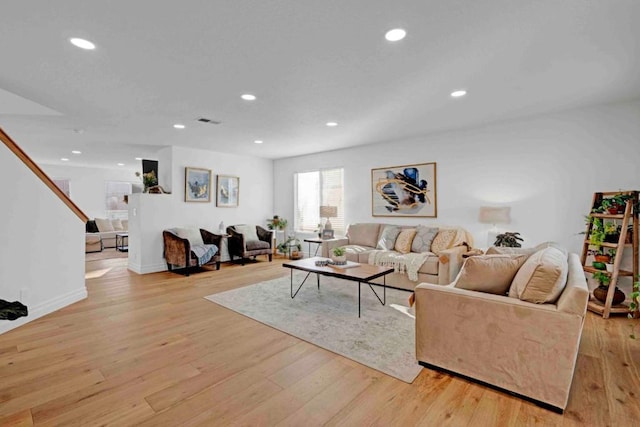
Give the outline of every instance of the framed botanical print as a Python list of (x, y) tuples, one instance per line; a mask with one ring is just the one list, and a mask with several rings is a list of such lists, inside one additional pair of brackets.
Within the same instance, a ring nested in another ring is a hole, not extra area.
[(210, 191), (211, 187), (211, 170), (198, 168), (186, 167), (185, 170), (185, 202), (211, 202), (211, 197)]
[(216, 205), (219, 207), (237, 207), (239, 203), (239, 177), (234, 176), (218, 175), (217, 178), (217, 188)]
[(371, 175), (372, 207), (372, 216), (426, 217), (437, 217), (436, 170), (436, 162), (419, 164), (387, 167), (372, 169)]

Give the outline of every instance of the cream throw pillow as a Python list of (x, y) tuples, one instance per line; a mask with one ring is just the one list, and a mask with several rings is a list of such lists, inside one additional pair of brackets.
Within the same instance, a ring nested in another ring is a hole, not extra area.
[(411, 250), (413, 240), (416, 234), (416, 229), (403, 229), (399, 234), (396, 240), (394, 248), (397, 252), (404, 254), (409, 253)]
[(123, 231), (124, 229), (122, 223), (120, 219), (113, 219), (112, 218), (111, 223), (115, 231)]
[(245, 243), (251, 241), (258, 241), (259, 239), (257, 234), (256, 227), (251, 225), (235, 225), (234, 227), (237, 232), (242, 234), (244, 235)]
[(509, 292), (509, 296), (533, 303), (554, 303), (562, 292), (566, 284), (568, 269), (568, 265), (567, 256), (559, 249), (552, 247), (547, 247), (531, 255), (517, 273), (511, 285)]
[(204, 243), (199, 229), (193, 228), (175, 228), (175, 233), (181, 238), (189, 240), (190, 246), (197, 245), (203, 245)]
[(457, 233), (456, 229), (440, 229), (440, 230), (434, 239), (431, 245), (431, 251), (437, 255), (444, 250), (448, 249), (453, 241)]
[(114, 227), (109, 219), (96, 218), (95, 221), (97, 227), (100, 233), (101, 232), (111, 232), (115, 231)]
[(484, 292), (499, 295), (506, 295), (516, 274), (527, 259), (527, 255), (519, 255), (498, 254), (494, 255), (488, 255), (472, 256), (467, 258), (456, 280), (455, 287), (468, 290)]

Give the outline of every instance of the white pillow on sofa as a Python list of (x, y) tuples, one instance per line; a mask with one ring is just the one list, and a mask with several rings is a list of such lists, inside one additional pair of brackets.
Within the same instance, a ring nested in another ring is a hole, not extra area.
[(95, 221), (97, 227), (100, 233), (101, 232), (111, 232), (115, 231), (115, 230), (110, 219), (96, 218)]
[(120, 219), (112, 219), (111, 222), (114, 231), (123, 231), (124, 229), (122, 223)]
[(394, 250), (395, 243), (398, 236), (401, 230), (398, 226), (385, 225), (377, 243), (376, 249), (381, 250), (387, 250), (389, 251)]
[(245, 243), (251, 241), (259, 241), (258, 235), (257, 234), (256, 227), (252, 225), (234, 225), (235, 231), (244, 235)]

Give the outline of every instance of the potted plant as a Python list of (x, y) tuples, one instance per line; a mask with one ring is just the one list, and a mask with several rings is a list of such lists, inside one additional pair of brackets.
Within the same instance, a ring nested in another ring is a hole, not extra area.
[(607, 272), (612, 273), (613, 271), (613, 264), (615, 259), (616, 253), (616, 249), (609, 249), (608, 252), (608, 254), (610, 258), (609, 262), (606, 263), (606, 270)]
[[(640, 312), (638, 310), (638, 302), (640, 298), (640, 278), (636, 276), (636, 281), (634, 281), (631, 296), (631, 301), (629, 305), (630, 310), (628, 314), (628, 318), (631, 319), (637, 318), (640, 316)], [(636, 339), (635, 332), (635, 324), (638, 320), (633, 320), (631, 326), (631, 331), (630, 338)]]
[(274, 215), (273, 218), (267, 220), (267, 226), (269, 230), (284, 230), (289, 222), (286, 219), (282, 218), (281, 219), (278, 215)]
[(331, 259), (335, 262), (341, 263), (346, 262), (346, 249), (343, 247), (336, 247), (332, 249), (332, 254)]
[(497, 235), (493, 246), (502, 247), (521, 247), (521, 243), (518, 242), (523, 241), (518, 232), (505, 232), (505, 233)]
[(293, 236), (289, 236), (285, 241), (277, 245), (278, 252), (285, 254), (289, 254), (292, 258), (297, 252), (298, 256), (300, 251), (302, 251), (302, 247), (301, 242), (297, 238)]
[[(593, 273), (593, 279), (598, 280), (599, 286), (593, 291), (593, 295), (599, 302), (605, 303), (611, 278), (610, 274), (604, 271), (598, 271)], [(626, 296), (620, 289), (616, 287), (614, 293), (612, 305), (617, 305), (625, 301)]]
[(618, 243), (620, 236), (620, 228), (614, 222), (608, 221), (604, 225), (603, 229), (604, 231), (604, 242), (613, 243)]

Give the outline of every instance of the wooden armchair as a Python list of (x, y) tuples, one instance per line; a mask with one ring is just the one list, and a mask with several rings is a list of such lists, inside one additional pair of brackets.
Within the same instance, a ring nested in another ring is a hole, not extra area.
[(227, 227), (229, 253), (232, 261), (236, 256), (241, 258), (241, 264), (244, 265), (247, 258), (251, 258), (255, 259), (257, 255), (267, 255), (270, 262), (272, 261), (273, 247), (273, 232), (260, 226), (255, 225), (255, 237), (251, 235), (250, 231), (252, 231), (253, 226), (241, 225), (235, 225)]
[[(180, 237), (171, 230), (163, 230), (164, 253), (164, 257), (166, 261), (168, 270), (172, 271), (174, 267), (183, 268), (185, 276), (189, 276), (189, 267), (201, 267), (198, 258), (194, 252), (188, 239)], [(212, 258), (205, 264), (208, 265), (215, 263), (217, 271), (220, 269), (220, 252), (222, 236), (215, 234), (203, 229), (199, 229), (200, 233), (205, 244), (214, 244), (218, 249)]]

